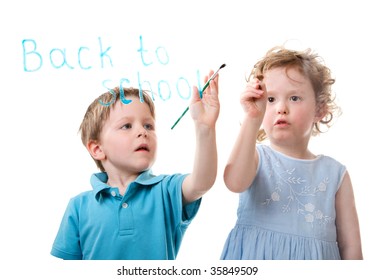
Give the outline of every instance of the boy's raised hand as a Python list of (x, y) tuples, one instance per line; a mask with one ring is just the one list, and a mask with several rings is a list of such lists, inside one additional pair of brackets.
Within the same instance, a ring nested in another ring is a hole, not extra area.
[[(206, 125), (210, 127), (214, 127), (218, 117), (220, 109), (220, 104), (218, 96), (218, 82), (219, 76), (216, 76), (215, 80), (211, 80), (209, 85), (206, 89), (202, 94), (202, 99), (196, 86), (193, 86), (193, 94), (190, 105), (190, 109), (191, 115), (194, 121), (198, 124), (202, 124)], [(208, 76), (205, 77), (204, 82), (205, 84), (208, 80), (208, 77), (212, 77), (210, 76), (214, 73), (211, 69)]]

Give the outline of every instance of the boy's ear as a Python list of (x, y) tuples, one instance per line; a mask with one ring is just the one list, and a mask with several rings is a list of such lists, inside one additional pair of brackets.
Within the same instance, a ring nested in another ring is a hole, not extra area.
[(100, 143), (97, 142), (99, 141), (91, 140), (86, 144), (86, 147), (92, 157), (96, 160), (101, 160), (105, 159), (105, 155), (101, 147)]

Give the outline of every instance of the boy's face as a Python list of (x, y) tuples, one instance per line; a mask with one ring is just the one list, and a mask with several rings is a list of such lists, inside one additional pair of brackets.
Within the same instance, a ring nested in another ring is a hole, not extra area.
[(151, 114), (149, 107), (145, 102), (141, 103), (139, 99), (135, 97), (127, 97), (133, 101), (129, 104), (124, 104), (120, 101), (117, 101), (113, 108), (111, 108), (110, 114), (103, 127), (100, 138), (101, 149), (105, 155), (105, 159), (101, 161), (107, 171), (113, 171), (130, 175), (136, 175), (152, 166), (156, 157), (157, 143), (157, 139), (155, 129), (155, 121)]

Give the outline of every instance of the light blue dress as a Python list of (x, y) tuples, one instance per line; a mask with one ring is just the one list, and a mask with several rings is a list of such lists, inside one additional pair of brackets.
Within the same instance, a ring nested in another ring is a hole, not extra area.
[(259, 260), (336, 259), (340, 259), (337, 241), (335, 221), (336, 217), (335, 208), (335, 196), (342, 182), (346, 169), (342, 164), (330, 157), (321, 155), (311, 160), (303, 160), (289, 157), (282, 154), (265, 145), (256, 145), (259, 156), (259, 164), (256, 176), (250, 188), (240, 194), (237, 214), (238, 218), (235, 226), (230, 233), (225, 243), (221, 258), (231, 260), (248, 259)]

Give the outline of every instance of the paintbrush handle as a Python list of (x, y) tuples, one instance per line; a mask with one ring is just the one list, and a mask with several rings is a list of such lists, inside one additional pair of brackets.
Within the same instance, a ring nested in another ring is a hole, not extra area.
[(203, 93), (209, 85), (210, 81), (216, 78), (217, 75), (219, 71), (223, 66), (219, 68), (208, 80), (205, 84), (203, 88), (200, 92), (200, 96), (202, 99), (202, 95)]
[(189, 109), (189, 108), (188, 106), (182, 114), (177, 120), (171, 128), (172, 130), (174, 128), (181, 119), (187, 112)]

